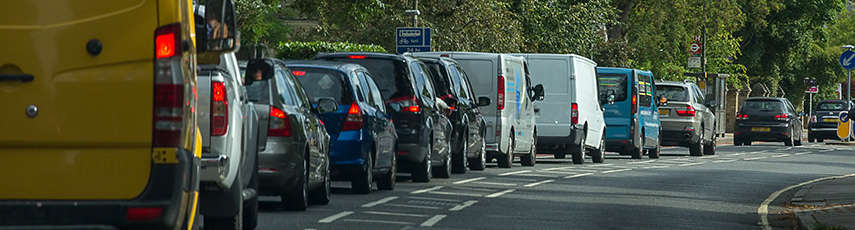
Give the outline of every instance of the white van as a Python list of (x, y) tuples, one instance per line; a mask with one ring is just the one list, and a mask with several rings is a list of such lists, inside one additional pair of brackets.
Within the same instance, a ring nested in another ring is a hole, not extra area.
[(582, 164), (584, 160), (584, 153), (590, 154), (594, 163), (602, 163), (604, 159), (605, 145), (605, 123), (603, 117), (602, 102), (599, 97), (595, 62), (587, 58), (573, 54), (513, 54), (524, 57), (528, 62), (533, 84), (541, 84), (545, 86), (545, 100), (534, 103), (534, 108), (538, 131), (537, 151), (544, 153), (552, 153), (557, 159), (563, 159), (567, 153), (572, 154), (572, 159), (575, 164)]
[(420, 52), (411, 54), (417, 57), (449, 57), (457, 61), (469, 77), (473, 91), (478, 96), (485, 96), (491, 98), (495, 105), (485, 106), (479, 108), (486, 122), (486, 148), (490, 159), (496, 158), (500, 168), (509, 168), (513, 162), (513, 157), (519, 154), (522, 166), (534, 166), (537, 141), (537, 130), (533, 106), (533, 100), (543, 100), (543, 93), (542, 86), (531, 87), (529, 69), (525, 58), (508, 54), (465, 52)]

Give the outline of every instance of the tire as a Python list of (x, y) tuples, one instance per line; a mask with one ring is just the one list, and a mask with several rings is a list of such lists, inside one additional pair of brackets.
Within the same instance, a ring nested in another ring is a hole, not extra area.
[(479, 156), (475, 158), (470, 158), (469, 161), (469, 168), (470, 170), (481, 171), (485, 169), (486, 168), (487, 158), (487, 154), (486, 150), (485, 143), (482, 138), (479, 152)]
[(523, 166), (535, 166), (536, 162), (536, 155), (537, 151), (536, 148), (537, 140), (536, 133), (535, 133), (529, 154), (520, 156), (521, 164)]
[(604, 163), (605, 143), (605, 137), (603, 136), (601, 140), (600, 144), (598, 148), (591, 151), (592, 161), (595, 163)]
[[(321, 187), (314, 190), (310, 192), (309, 196), (309, 200), (310, 204), (325, 205), (329, 204), (330, 200), (331, 192), (331, 187), (330, 170), (329, 159), (326, 162), (326, 168), (324, 176), (324, 183)], [(327, 152), (326, 154), (329, 155), (330, 148), (328, 145), (326, 148)]]
[(794, 140), (795, 130), (791, 128), (789, 137), (784, 141), (784, 145), (787, 146), (793, 146), (794, 144)]
[[(800, 130), (799, 135), (796, 136), (794, 141), (794, 145), (797, 146), (801, 146), (802, 144), (802, 133)], [(795, 136), (795, 133), (794, 134)]]
[(242, 207), (237, 216), (204, 216), (203, 221), (204, 222), (203, 226), (205, 230), (230, 230), (243, 229), (242, 224)]
[(585, 145), (586, 136), (586, 132), (582, 132), (582, 135), (580, 144), (578, 149), (574, 150), (569, 150), (572, 158), (572, 162), (575, 164), (583, 164), (584, 162), (584, 156), (586, 148)]
[(694, 143), (689, 146), (689, 150), (690, 156), (703, 156), (704, 148), (703, 144), (704, 132), (703, 133), (704, 128), (702, 125), (701, 129), (701, 133), (700, 135), (697, 143)]
[(750, 146), (752, 145), (752, 141), (750, 140), (745, 140), (741, 143), (743, 143), (743, 145)]
[(812, 143), (816, 141), (816, 139), (813, 134), (809, 132), (808, 135), (808, 142)]
[[(564, 159), (566, 158), (566, 154), (564, 153), (555, 153), (553, 154), (555, 159)], [(562, 150), (557, 150), (560, 151)]]
[(452, 154), (452, 173), (457, 174), (463, 174), (467, 171), (468, 157), (467, 159), (468, 149), (468, 135), (465, 135), (462, 141), (461, 139), (462, 144), (460, 150), (458, 154)]
[(824, 139), (822, 138), (817, 138), (817, 142), (821, 142), (819, 143), (824, 142)]
[[(438, 178), (450, 178), (450, 176), (452, 172), (452, 165), (451, 167), (452, 161), (452, 155), (451, 151), (448, 151), (444, 160), (443, 161), (442, 165), (437, 167), (433, 169), (433, 177)], [(450, 148), (450, 145), (446, 145), (449, 146)]]
[(396, 183), (397, 160), (396, 159), (396, 150), (392, 155), (391, 166), (388, 172), (381, 177), (377, 182), (378, 191), (379, 190), (394, 190)]
[(256, 191), (256, 195), (252, 198), (244, 201), (242, 215), (243, 224), (242, 229), (245, 230), (252, 230), (256, 228), (258, 224), (259, 201), (259, 197), (258, 193), (259, 189), (258, 166), (257, 157), (256, 158), (256, 162), (254, 167), (253, 174), (247, 187), (249, 189), (253, 189)]
[(285, 191), (281, 196), (281, 202), (284, 209), (295, 211), (305, 211), (308, 206), (308, 181), (307, 164), (308, 158), (305, 158), (303, 162), (302, 174), (299, 178), (297, 187), (290, 191)]
[(711, 142), (706, 145), (704, 145), (703, 151), (703, 155), (715, 155), (716, 149), (716, 138), (714, 137), (711, 141)]
[(431, 138), (428, 143), (427, 149), (428, 149), (427, 155), (423, 161), (418, 163), (414, 166), (411, 174), (413, 182), (430, 182), (431, 178), (431, 171), (432, 167), (430, 161), (432, 149), (432, 143), (433, 139)]
[(368, 157), (366, 161), (367, 165), (363, 174), (359, 175), (352, 179), (351, 184), (353, 192), (357, 194), (370, 194), (372, 189), (373, 181), (373, 168), (374, 162), (373, 157), (375, 154), (376, 150), (372, 147), (369, 153)]
[(514, 131), (512, 130), (511, 129), (509, 141), (509, 146), (508, 150), (505, 155), (501, 156), (501, 158), (497, 157), (497, 161), (499, 168), (511, 168), (513, 161), (514, 156), (513, 154), (514, 148), (515, 150)]
[(657, 143), (655, 148), (653, 149), (649, 149), (648, 152), (648, 158), (651, 159), (657, 159), (660, 157), (661, 149), (661, 136), (657, 139)]

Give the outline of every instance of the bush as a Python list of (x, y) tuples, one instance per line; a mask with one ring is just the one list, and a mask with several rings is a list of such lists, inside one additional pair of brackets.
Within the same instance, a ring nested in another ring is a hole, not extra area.
[(310, 59), (319, 53), (342, 52), (387, 52), (383, 47), (376, 45), (355, 44), (343, 42), (334, 43), (328, 42), (280, 42), (280, 43), (276, 50), (276, 57), (280, 59)]

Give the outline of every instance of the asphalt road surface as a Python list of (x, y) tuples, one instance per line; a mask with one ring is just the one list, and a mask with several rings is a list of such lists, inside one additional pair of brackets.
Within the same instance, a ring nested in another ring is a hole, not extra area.
[[(262, 197), (258, 229), (580, 229), (761, 229), (762, 223), (758, 208), (772, 194), (785, 187), (821, 177), (855, 173), (855, 152), (852, 147), (805, 142), (803, 146), (787, 147), (780, 143), (756, 143), (751, 146), (720, 145), (713, 156), (689, 157), (687, 147), (663, 148), (661, 159), (634, 160), (616, 153), (607, 153), (605, 163), (595, 164), (588, 158), (583, 165), (573, 165), (570, 159), (554, 159), (548, 155), (538, 156), (536, 167), (523, 167), (516, 164), (510, 169), (497, 168), (494, 161), (485, 171), (469, 171), (464, 175), (456, 174), (450, 179), (434, 179), (429, 183), (413, 183), (405, 175), (400, 176), (395, 191), (374, 191), (367, 195), (351, 194), (349, 182), (333, 182), (333, 196), (329, 205), (311, 206), (304, 212), (285, 211), (278, 207), (279, 197)], [(771, 227), (775, 229), (792, 229), (792, 221), (785, 216), (773, 214), (790, 198), (792, 192), (788, 191), (773, 201), (769, 209)]]

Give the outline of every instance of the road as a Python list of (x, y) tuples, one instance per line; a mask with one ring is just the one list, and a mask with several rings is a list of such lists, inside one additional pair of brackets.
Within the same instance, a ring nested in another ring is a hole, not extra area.
[[(511, 169), (498, 169), (493, 162), (486, 171), (470, 171), (463, 175), (453, 175), (451, 179), (434, 179), (429, 183), (414, 183), (401, 176), (394, 191), (374, 191), (368, 195), (351, 194), (348, 182), (335, 182), (331, 204), (323, 206), (310, 206), (307, 212), (284, 211), (278, 208), (278, 197), (263, 197), (258, 229), (760, 229), (758, 208), (770, 195), (787, 186), (822, 177), (855, 173), (855, 158), (852, 147), (826, 145), (821, 143), (807, 143), (803, 146), (787, 147), (780, 143), (756, 143), (752, 146), (719, 145), (715, 156), (689, 157), (687, 148), (664, 148), (660, 159), (633, 160), (628, 157), (608, 152), (605, 164), (593, 164), (588, 158), (584, 165), (573, 165), (569, 159), (558, 160), (546, 155), (539, 157), (535, 167), (522, 167), (517, 164)], [(789, 221), (772, 214), (772, 226), (777, 229), (792, 229)], [(787, 200), (793, 191), (787, 191), (770, 205), (772, 213)]]

